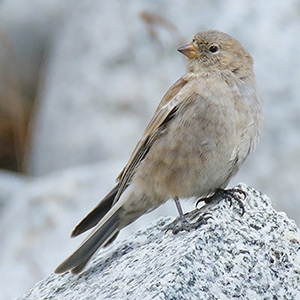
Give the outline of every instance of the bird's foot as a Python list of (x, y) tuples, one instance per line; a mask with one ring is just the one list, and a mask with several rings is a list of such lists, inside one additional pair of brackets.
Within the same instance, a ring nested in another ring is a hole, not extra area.
[[(196, 203), (196, 208), (198, 207), (199, 203), (204, 201), (206, 204), (210, 203), (216, 199), (217, 198), (224, 198), (228, 200), (231, 208), (232, 204), (232, 200), (235, 200), (238, 204), (242, 212), (241, 211), (241, 216), (243, 216), (245, 212), (245, 206), (243, 200), (245, 200), (247, 196), (247, 193), (241, 189), (237, 188), (233, 188), (228, 190), (222, 189), (218, 189), (212, 196), (204, 198), (200, 198)], [(239, 195), (240, 193), (242, 197)]]
[(182, 231), (188, 231), (188, 232), (194, 229), (196, 229), (202, 226), (203, 225), (207, 224), (207, 223), (209, 219), (213, 219), (212, 215), (209, 213), (205, 213), (199, 217), (198, 220), (192, 223), (188, 222), (185, 218), (186, 217), (180, 218), (181, 217), (178, 218), (173, 222), (167, 226), (166, 232), (171, 231), (174, 235)]
[[(247, 196), (247, 193), (241, 189), (237, 188), (233, 188), (231, 189), (220, 189), (216, 190), (215, 194), (209, 197), (205, 198), (200, 198), (196, 203), (196, 207), (198, 206), (200, 202), (204, 201), (207, 204), (211, 202), (217, 198), (224, 198), (228, 200), (230, 204), (230, 208), (232, 205), (234, 199), (238, 204), (241, 210), (241, 216), (243, 216), (245, 212), (245, 208), (243, 200), (245, 200)], [(238, 195), (241, 194), (243, 198), (243, 199)]]
[[(237, 188), (231, 188), (233, 189), (221, 190), (221, 193), (223, 193), (223, 197), (228, 199), (231, 208), (234, 199), (238, 204), (241, 211), (241, 216), (243, 216), (245, 212), (245, 206), (243, 200), (244, 200), (246, 199), (247, 195), (247, 193), (241, 189)], [(242, 196), (240, 196), (241, 194)], [(242, 198), (243, 196), (243, 199)]]

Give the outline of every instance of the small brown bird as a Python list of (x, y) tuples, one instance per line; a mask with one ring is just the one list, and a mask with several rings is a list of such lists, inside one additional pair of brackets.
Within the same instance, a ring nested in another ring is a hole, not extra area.
[(227, 186), (232, 177), (236, 174), (247, 157), (257, 144), (262, 120), (262, 102), (257, 96), (252, 57), (237, 40), (222, 32), (213, 30), (197, 33), (190, 43), (177, 49), (188, 58), (186, 74), (173, 84), (163, 97), (128, 162), (118, 177), (116, 185), (100, 202), (73, 230), (72, 237), (77, 236), (93, 227), (95, 228), (74, 253), (58, 266), (55, 272), (60, 273), (70, 270), (75, 274), (80, 273), (97, 249), (110, 243), (115, 239), (121, 229), (128, 225), (144, 214), (153, 210), (171, 198), (175, 200), (182, 222), (181, 230), (190, 230), (189, 224), (184, 220), (179, 201), (180, 198), (198, 197), (206, 197)]

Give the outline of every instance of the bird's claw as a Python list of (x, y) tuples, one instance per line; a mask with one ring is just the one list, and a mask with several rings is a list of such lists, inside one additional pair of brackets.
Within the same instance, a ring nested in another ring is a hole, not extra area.
[(179, 218), (178, 217), (175, 221), (168, 225), (168, 226), (165, 232), (172, 231), (172, 232), (174, 235), (182, 231), (188, 231), (188, 232), (194, 229), (196, 229), (202, 226), (203, 225), (207, 224), (209, 219), (213, 219), (211, 213), (205, 213), (199, 217), (198, 220), (192, 223), (188, 222), (185, 218), (183, 220)]
[[(245, 206), (243, 200), (245, 200), (247, 196), (247, 193), (241, 189), (237, 188), (233, 188), (233, 189), (224, 190), (222, 191), (223, 197), (227, 199), (229, 202), (231, 208), (234, 199), (238, 204), (241, 211), (241, 216), (243, 216), (245, 212)], [(240, 199), (242, 198), (238, 196), (238, 194), (242, 194), (243, 195), (243, 199)]]
[(213, 200), (214, 195), (209, 197), (203, 198), (199, 198), (196, 203), (195, 206), (197, 209), (200, 202), (205, 202), (205, 204), (207, 204), (211, 201)]
[[(196, 203), (196, 208), (197, 208), (199, 203), (203, 201), (207, 204), (214, 200), (217, 196), (218, 197), (226, 198), (229, 202), (230, 207), (232, 207), (233, 201), (234, 200), (238, 203), (239, 207), (241, 210), (241, 216), (243, 216), (245, 212), (245, 208), (243, 200), (245, 200), (247, 196), (247, 193), (243, 190), (239, 188), (234, 188), (230, 189), (226, 189), (228, 190), (222, 189), (220, 189), (215, 192), (215, 194), (209, 197), (205, 198), (200, 198)], [(242, 198), (238, 196), (238, 194), (242, 194), (243, 195), (243, 199), (240, 199)]]

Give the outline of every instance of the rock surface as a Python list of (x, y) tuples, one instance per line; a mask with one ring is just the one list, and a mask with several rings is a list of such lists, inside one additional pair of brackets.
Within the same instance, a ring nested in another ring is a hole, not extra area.
[[(57, 275), (52, 274), (47, 278), (39, 283), (28, 293), (17, 299), (154, 299), (264, 299), (300, 299), (300, 232), (294, 222), (288, 219), (284, 213), (278, 213), (272, 208), (270, 199), (249, 187), (242, 185), (243, 190), (247, 192), (248, 196), (245, 202), (246, 213), (241, 217), (239, 207), (234, 203), (231, 208), (227, 200), (215, 201), (201, 208), (202, 211), (209, 210), (214, 218), (200, 228), (190, 232), (184, 232), (174, 235), (170, 232), (165, 233), (166, 226), (172, 219), (162, 218), (124, 240), (100, 252), (94, 259), (92, 264), (81, 275), (77, 277), (68, 273)], [(194, 219), (199, 216), (199, 211), (194, 211), (188, 215)]]

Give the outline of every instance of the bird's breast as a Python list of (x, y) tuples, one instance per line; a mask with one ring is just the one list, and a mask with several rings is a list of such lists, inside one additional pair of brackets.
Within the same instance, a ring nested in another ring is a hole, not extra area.
[[(206, 196), (217, 188), (225, 187), (230, 179), (239, 167), (232, 164), (242, 163), (248, 154), (251, 147), (252, 140), (247, 134), (247, 128), (253, 124), (247, 105), (241, 106), (242, 111), (237, 111), (236, 103), (243, 102), (242, 94), (206, 89), (203, 93), (196, 85), (189, 88), (190, 95), (186, 97), (178, 109), (175, 116), (168, 124), (160, 136), (153, 144), (147, 155), (137, 169), (135, 176), (148, 191), (165, 199), (176, 197), (185, 198), (195, 196)], [(240, 162), (235, 159), (240, 156)]]

